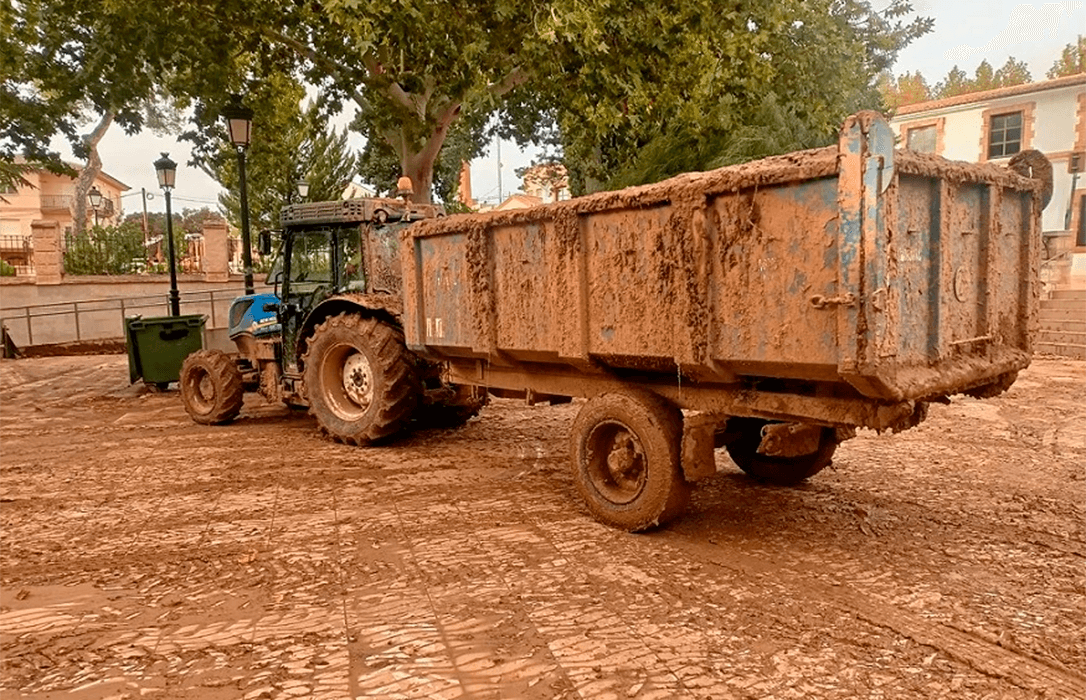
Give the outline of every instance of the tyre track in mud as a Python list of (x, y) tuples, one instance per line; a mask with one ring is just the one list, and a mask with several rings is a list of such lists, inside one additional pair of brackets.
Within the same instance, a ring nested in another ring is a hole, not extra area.
[(771, 561), (750, 555), (738, 549), (692, 541), (681, 534), (681, 527), (660, 533), (659, 537), (673, 547), (698, 559), (726, 569), (786, 585), (800, 597), (813, 596), (877, 626), (884, 627), (945, 654), (984, 674), (1005, 679), (1022, 688), (1063, 698), (1086, 698), (1086, 676), (1056, 663), (987, 639), (975, 633), (928, 620), (865, 594), (846, 584), (828, 585), (813, 578), (805, 577)]

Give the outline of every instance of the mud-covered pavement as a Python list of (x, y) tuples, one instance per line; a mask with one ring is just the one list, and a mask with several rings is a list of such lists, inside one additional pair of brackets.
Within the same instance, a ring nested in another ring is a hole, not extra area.
[(689, 515), (667, 530), (637, 536), (595, 524), (575, 496), (566, 460), (567, 430), (580, 404), (551, 408), (498, 400), (462, 430), (421, 432), (389, 447), (362, 450), (321, 440), (312, 418), (248, 398), (240, 421), (212, 429), (190, 423), (176, 393), (152, 394), (128, 385), (124, 356), (91, 356), (0, 362), (0, 584), (0, 694), (6, 698), (577, 698), (1086, 698), (1086, 364), (1039, 358), (1004, 397), (983, 401), (961, 398), (933, 409), (928, 423), (900, 435), (863, 434), (839, 448), (834, 466), (798, 489), (768, 488), (743, 477), (719, 450), (717, 478), (696, 488)]

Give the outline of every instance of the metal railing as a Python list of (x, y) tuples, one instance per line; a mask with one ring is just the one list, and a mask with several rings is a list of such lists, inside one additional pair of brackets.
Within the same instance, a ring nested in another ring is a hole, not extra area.
[(18, 234), (6, 234), (0, 236), (0, 252), (17, 252), (30, 253), (33, 249), (30, 236)]
[[(169, 315), (168, 294), (162, 294), (64, 302), (0, 309), (0, 318), (17, 345), (24, 346), (120, 338), (124, 336), (125, 318), (136, 315)], [(182, 314), (203, 314), (208, 317), (206, 328), (211, 329), (227, 327), (229, 304), (244, 291), (239, 288), (181, 292)]]
[(73, 207), (74, 199), (73, 195), (41, 195), (40, 199), (42, 211), (53, 211), (57, 210), (72, 211)]
[(35, 275), (34, 264), (34, 250), (30, 236), (14, 234), (0, 235), (0, 259), (14, 268), (16, 276), (31, 276)]

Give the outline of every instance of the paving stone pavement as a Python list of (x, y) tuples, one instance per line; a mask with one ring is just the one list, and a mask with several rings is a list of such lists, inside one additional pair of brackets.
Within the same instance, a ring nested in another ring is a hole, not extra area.
[[(0, 694), (23, 698), (1051, 698), (1083, 696), (1083, 503), (1066, 489), (1081, 484), (1086, 444), (1045, 433), (985, 468), (1001, 470), (1001, 488), (970, 482), (968, 491), (931, 461), (934, 453), (964, 463), (1008, 450), (986, 431), (960, 433), (972, 401), (904, 436), (866, 436), (843, 446), (838, 468), (797, 489), (772, 489), (740, 477), (721, 452), (718, 478), (698, 490), (688, 517), (669, 530), (634, 536), (596, 524), (577, 501), (568, 475), (566, 433), (579, 405), (538, 409), (498, 400), (462, 430), (421, 432), (386, 447), (359, 449), (322, 440), (308, 416), (250, 398), (239, 422), (213, 429), (188, 422), (175, 392), (153, 393), (129, 384), (123, 356), (0, 362)], [(1081, 426), (1082, 365), (1049, 365), (1034, 383), (1063, 388), (1052, 415), (1028, 414), (1014, 400), (1037, 405), (1033, 393), (990, 404), (1014, 419), (1018, 437), (1056, 419)], [(1044, 456), (1028, 479), (1018, 469), (1030, 452)], [(1013, 496), (1039, 513), (1028, 518), (1005, 506)]]

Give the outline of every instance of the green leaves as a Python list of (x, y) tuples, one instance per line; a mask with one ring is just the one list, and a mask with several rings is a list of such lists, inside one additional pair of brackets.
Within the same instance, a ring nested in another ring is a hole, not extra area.
[(955, 65), (942, 80), (930, 88), (920, 72), (904, 74), (896, 79), (886, 71), (880, 77), (879, 86), (886, 108), (893, 109), (905, 105), (1027, 83), (1032, 82), (1032, 77), (1025, 62), (1009, 57), (1006, 63), (996, 71), (985, 59), (978, 65), (971, 79), (964, 70)]
[[(625, 170), (656, 152), (666, 166), (643, 171), (669, 174), (673, 168), (701, 167), (714, 160), (713, 150), (752, 152), (747, 146), (721, 146), (721, 138), (753, 124), (773, 125), (774, 138), (739, 140), (775, 149), (829, 135), (849, 111), (875, 104), (874, 77), (891, 62), (898, 49), (930, 28), (930, 20), (911, 19), (909, 4), (895, 0), (880, 14), (862, 0), (736, 0), (723, 4), (713, 0), (269, 0), (177, 0), (158, 4), (127, 0), (1, 0), (0, 68), (2, 72), (0, 156), (41, 148), (55, 133), (64, 133), (78, 147), (80, 126), (89, 114), (117, 113), (117, 122), (131, 132), (148, 124), (148, 106), (168, 97), (172, 109), (195, 108), (195, 122), (187, 136), (197, 144), (197, 161), (229, 182), (231, 165), (221, 152), (217, 114), (231, 92), (240, 92), (258, 111), (257, 133), (250, 154), (255, 172), (268, 161), (267, 196), (259, 211), (271, 210), (276, 190), (281, 198), (287, 178), (271, 164), (300, 163), (304, 145), (288, 136), (301, 128), (289, 119), (290, 83), (322, 94), (321, 115), (336, 114), (344, 104), (356, 107), (352, 129), (367, 139), (365, 167), (377, 180), (387, 176), (390, 161), (415, 180), (418, 199), (449, 195), (461, 160), (476, 155), (496, 129), (520, 141), (559, 143), (575, 184), (638, 179)], [(780, 114), (792, 123), (782, 131)]]
[(1060, 56), (1046, 74), (1047, 79), (1051, 79), (1086, 72), (1086, 37), (1080, 35), (1075, 43), (1070, 43), (1065, 46)]

